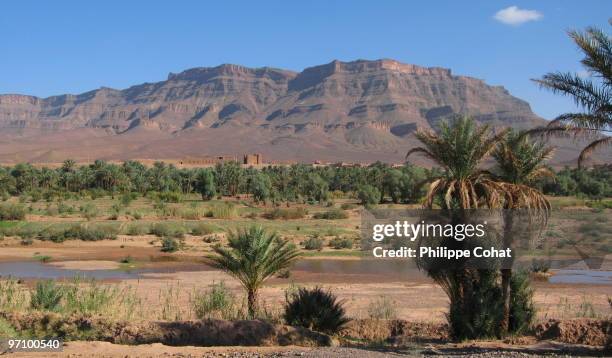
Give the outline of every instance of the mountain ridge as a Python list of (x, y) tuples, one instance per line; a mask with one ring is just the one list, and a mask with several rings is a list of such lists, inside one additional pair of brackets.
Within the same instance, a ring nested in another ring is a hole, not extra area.
[[(92, 152), (87, 154), (107, 159), (160, 158), (213, 155), (231, 153), (262, 152), (270, 159), (303, 161), (324, 160), (365, 161), (382, 160), (392, 162), (401, 161), (401, 152), (416, 144), (411, 134), (418, 128), (435, 129), (440, 121), (458, 114), (473, 116), (480, 123), (521, 128), (541, 125), (546, 122), (533, 113), (527, 102), (511, 95), (503, 86), (488, 86), (485, 81), (471, 77), (454, 75), (450, 69), (412, 65), (389, 59), (345, 61), (335, 60), (326, 64), (309, 67), (299, 72), (270, 67), (252, 68), (234, 64), (192, 68), (176, 73), (169, 73), (166, 80), (138, 84), (122, 90), (104, 87), (79, 94), (67, 94), (40, 98), (35, 96), (11, 94), (0, 95), (0, 138), (10, 139), (10, 143), (0, 144), (0, 161), (45, 160), (43, 153), (52, 152), (54, 157), (83, 157), (79, 150), (86, 142)], [(98, 134), (89, 139), (82, 134), (87, 129)], [(63, 143), (53, 140), (58, 136), (67, 138)], [(568, 159), (565, 152), (560, 161)], [(570, 145), (564, 151), (571, 152)]]

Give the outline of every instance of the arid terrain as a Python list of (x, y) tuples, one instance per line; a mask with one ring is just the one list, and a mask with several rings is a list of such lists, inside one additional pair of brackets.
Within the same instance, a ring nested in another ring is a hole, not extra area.
[[(201, 218), (197, 220), (182, 219), (188, 209), (203, 213), (221, 202), (194, 205), (198, 198), (191, 197), (179, 204), (172, 204), (174, 216), (161, 218), (147, 198), (136, 199), (119, 217), (112, 217), (112, 198), (105, 197), (93, 200), (98, 213), (87, 221), (79, 211), (56, 214), (54, 207), (43, 202), (33, 203), (26, 222), (4, 227), (4, 238), (0, 243), (0, 270), (3, 276), (21, 277), (20, 287), (33, 288), (37, 280), (47, 278), (70, 282), (73, 276), (95, 277), (99, 285), (113, 287), (121, 292), (121, 302), (108, 318), (126, 320), (135, 325), (158, 321), (181, 321), (197, 319), (193, 304), (194, 296), (222, 282), (242, 303), (243, 291), (238, 282), (228, 275), (209, 266), (206, 260), (212, 245), (224, 242), (225, 230), (255, 223), (275, 231), (300, 246), (309, 236), (316, 235), (326, 244), (319, 250), (303, 250), (304, 255), (287, 276), (272, 278), (261, 291), (260, 296), (269, 320), (279, 320), (286, 294), (297, 287), (321, 286), (332, 290), (344, 302), (348, 314), (354, 321), (350, 335), (373, 341), (388, 340), (394, 330), (378, 324), (377, 312), (381, 307), (390, 310), (390, 318), (412, 325), (424, 325), (406, 332), (405, 342), (392, 349), (393, 354), (412, 354), (432, 350), (439, 353), (476, 355), (483, 346), (488, 351), (516, 351), (526, 353), (560, 353), (565, 349), (590, 355), (593, 348), (578, 345), (566, 336), (565, 343), (540, 342), (532, 338), (518, 342), (451, 344), (435, 338), (443, 336), (448, 299), (443, 290), (423, 273), (406, 263), (375, 260), (361, 252), (356, 240), (352, 249), (331, 247), (334, 237), (356, 237), (360, 223), (359, 209), (347, 209), (347, 218), (331, 220), (314, 219), (313, 215), (330, 209), (316, 205), (297, 205), (308, 210), (303, 218), (286, 220), (265, 218), (270, 208), (234, 198), (225, 198), (235, 207), (231, 218)], [(596, 270), (590, 270), (570, 248), (562, 246), (564, 233), (576, 238), (575, 230), (588, 221), (605, 235), (610, 230), (603, 221), (610, 209), (597, 213), (588, 208), (567, 206), (557, 210), (567, 210), (568, 214), (554, 217), (546, 234), (561, 258), (573, 258), (576, 262), (550, 271), (548, 275), (533, 276), (538, 325), (552, 320), (599, 320), (609, 318), (612, 313), (610, 298), (612, 263), (608, 256)], [(273, 347), (253, 348), (205, 348), (187, 347), (175, 348), (157, 344), (130, 347), (104, 342), (68, 342), (65, 354), (80, 356), (84, 350), (98, 356), (130, 355), (171, 356), (186, 354), (235, 357), (300, 355), (318, 357), (354, 355), (358, 357), (381, 357), (388, 354), (377, 349)], [(28, 233), (77, 223), (90, 227), (114, 227), (117, 234), (115, 239), (95, 241), (70, 240), (59, 243), (43, 240), (27, 240)], [(172, 230), (180, 230), (181, 249), (172, 253), (161, 252), (161, 234), (147, 233), (160, 231), (159, 223), (166, 225), (165, 235), (171, 235)], [(581, 205), (579, 200), (553, 200), (556, 206)], [(352, 201), (340, 200), (336, 203), (348, 208)], [(80, 202), (68, 200), (63, 205), (76, 207)], [(609, 244), (609, 240), (595, 241), (596, 245)], [(593, 342), (581, 337), (578, 343)], [(356, 341), (342, 344), (356, 345)]]
[[(46, 98), (17, 94), (0, 94), (0, 161), (7, 163), (25, 162), (58, 163), (69, 157), (83, 163), (95, 160), (156, 159), (176, 160), (220, 156), (239, 156), (245, 153), (262, 153), (266, 161), (293, 162), (349, 162), (370, 163), (378, 160), (390, 163), (402, 162), (407, 151), (416, 144), (413, 134), (416, 129), (436, 129), (439, 122), (457, 114), (473, 116), (477, 121), (499, 127), (530, 128), (547, 123), (532, 112), (528, 103), (513, 96), (501, 86), (491, 86), (479, 79), (452, 74), (450, 69), (420, 67), (391, 60), (359, 61), (349, 62), (336, 61), (297, 72), (272, 68), (249, 68), (237, 65), (222, 65), (212, 68), (195, 68), (168, 75), (168, 80), (137, 85), (123, 90), (102, 88), (79, 94), (64, 94)], [(587, 142), (559, 139), (554, 142), (558, 147), (553, 163), (559, 165), (572, 164), (578, 154), (577, 147)]]

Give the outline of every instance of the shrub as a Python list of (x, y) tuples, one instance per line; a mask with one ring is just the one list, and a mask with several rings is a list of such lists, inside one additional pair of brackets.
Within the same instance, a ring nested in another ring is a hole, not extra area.
[(203, 214), (200, 209), (194, 208), (190, 208), (188, 209), (184, 209), (179, 211), (178, 213), (180, 218), (187, 220), (196, 220), (200, 219), (203, 215)]
[(346, 315), (343, 303), (337, 300), (336, 296), (329, 291), (325, 291), (318, 286), (313, 289), (300, 288), (297, 292), (287, 295), (285, 309), (284, 318), (288, 325), (299, 326), (330, 334), (337, 333), (349, 320)]
[(281, 219), (285, 220), (296, 219), (301, 219), (305, 217), (308, 213), (306, 209), (302, 207), (298, 207), (294, 208), (290, 208), (284, 209), (280, 208), (276, 208), (263, 214), (264, 218), (272, 220)]
[(32, 239), (37, 237), (39, 233), (39, 230), (34, 226), (29, 224), (25, 224), (23, 225), (17, 229), (17, 236), (18, 236), (23, 239)]
[(182, 201), (182, 195), (180, 192), (168, 191), (163, 191), (165, 192), (161, 192), (157, 193), (157, 199), (163, 202), (170, 203), (178, 203)]
[(206, 215), (208, 217), (219, 219), (230, 219), (236, 217), (237, 213), (235, 208), (233, 204), (223, 202), (225, 203), (219, 203), (212, 205)]
[(315, 213), (313, 217), (315, 219), (324, 219), (329, 220), (346, 219), (348, 218), (348, 214), (342, 210), (336, 209), (335, 209), (323, 212)]
[(532, 262), (530, 270), (534, 273), (546, 273), (549, 271), (550, 267), (550, 262), (543, 260), (534, 259)]
[(125, 264), (130, 264), (134, 262), (134, 259), (129, 255), (125, 257), (120, 260), (120, 263)]
[(237, 311), (235, 296), (228, 289), (223, 282), (217, 284), (213, 283), (209, 290), (205, 291), (195, 291), (190, 298), (192, 308), (196, 317), (199, 319), (204, 319), (213, 318), (230, 320), (237, 318), (236, 310)]
[(162, 246), (161, 251), (164, 252), (171, 252), (169, 253), (175, 252), (179, 249), (179, 245), (178, 241), (173, 238), (169, 237), (166, 237), (162, 239)]
[(24, 308), (26, 304), (27, 292), (21, 288), (18, 281), (9, 277), (6, 279), (0, 280), (0, 310), (5, 312), (9, 312), (18, 311)]
[(329, 244), (331, 248), (338, 249), (352, 249), (353, 247), (353, 240), (349, 238), (335, 237), (335, 238), (331, 240)]
[(91, 227), (84, 225), (74, 225), (64, 232), (65, 239), (76, 239), (84, 241), (116, 240), (117, 236), (117, 229), (113, 227), (106, 225), (102, 225)]
[(213, 226), (209, 224), (201, 222), (200, 222), (191, 228), (191, 232), (193, 235), (200, 236), (210, 235), (211, 234), (215, 231)]
[(94, 218), (99, 215), (99, 212), (96, 206), (92, 203), (87, 203), (83, 205), (79, 209), (82, 214), (82, 216), (88, 220), (90, 220)]
[(8, 203), (4, 202), (5, 203), (0, 203), (0, 220), (21, 220), (25, 219), (26, 212), (26, 208), (21, 204), (12, 203)]
[(377, 204), (381, 201), (381, 195), (380, 191), (376, 188), (370, 185), (364, 185), (358, 188), (357, 195), (362, 204), (367, 206)]
[(43, 263), (46, 263), (50, 261), (51, 260), (51, 256), (45, 255), (35, 255), (34, 258), (39, 261)]
[(29, 246), (33, 244), (33, 239), (31, 238), (26, 238), (21, 240), (20, 244), (24, 246)]
[(43, 281), (38, 281), (36, 285), (35, 291), (31, 293), (31, 299), (30, 303), (32, 308), (37, 310), (56, 311), (59, 309), (62, 298), (64, 293), (61, 287), (56, 285), (53, 280), (47, 280)]
[(126, 234), (132, 236), (139, 236), (147, 234), (149, 230), (147, 225), (139, 224), (132, 224), (127, 227)]
[(154, 235), (161, 237), (180, 238), (184, 237), (186, 230), (184, 226), (174, 223), (163, 222), (159, 222), (154, 224), (151, 228), (150, 232)]
[(321, 250), (323, 246), (323, 240), (319, 238), (315, 237), (311, 237), (309, 238), (303, 242), (303, 245), (306, 250)]
[(534, 292), (530, 285), (530, 281), (528, 272), (522, 271), (513, 272), (510, 283), (512, 295), (511, 294), (510, 311), (509, 332), (518, 335), (523, 334), (529, 330), (535, 319), (536, 313), (536, 309), (533, 300), (533, 296)]
[(381, 296), (379, 298), (371, 302), (370, 303), (367, 310), (369, 318), (376, 319), (389, 320), (397, 318), (397, 311), (395, 307), (395, 303), (388, 298), (389, 297)]
[(351, 210), (356, 208), (356, 205), (352, 203), (344, 203), (341, 205), (341, 209), (344, 210)]

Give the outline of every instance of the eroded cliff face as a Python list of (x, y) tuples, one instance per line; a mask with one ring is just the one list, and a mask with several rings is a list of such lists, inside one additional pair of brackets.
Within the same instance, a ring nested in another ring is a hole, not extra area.
[[(192, 149), (194, 153), (223, 153), (231, 151), (214, 145), (219, 136), (233, 137), (239, 133), (239, 139), (228, 138), (225, 144), (231, 146), (233, 140), (239, 140), (237, 146), (246, 148), (268, 146), (275, 151), (282, 149), (283, 144), (301, 142), (305, 145), (333, 149), (346, 144), (354, 154), (364, 149), (385, 152), (406, 144), (406, 139), (418, 128), (435, 128), (441, 120), (458, 113), (471, 115), (480, 121), (502, 126), (527, 127), (542, 123), (526, 102), (512, 96), (502, 87), (490, 86), (478, 79), (453, 75), (449, 69), (420, 67), (391, 60), (359, 61), (349, 62), (334, 61), (328, 64), (308, 68), (299, 73), (275, 68), (251, 68), (235, 65), (223, 65), (212, 68), (194, 68), (175, 74), (171, 73), (165, 81), (137, 85), (124, 90), (103, 88), (76, 95), (63, 95), (45, 98), (21, 95), (0, 95), (0, 132), (16, 131), (22, 135), (90, 129), (101, 130), (111, 136), (158, 137), (168, 135), (179, 141), (185, 137), (215, 138)], [(41, 134), (41, 147), (46, 136)], [(158, 150), (165, 152), (161, 142)]]

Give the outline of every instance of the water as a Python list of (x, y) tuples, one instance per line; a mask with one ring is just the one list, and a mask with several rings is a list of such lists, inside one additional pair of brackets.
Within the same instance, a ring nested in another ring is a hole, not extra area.
[(4, 262), (0, 263), (0, 275), (4, 277), (11, 276), (11, 277), (29, 279), (61, 279), (72, 278), (76, 276), (101, 280), (116, 279), (122, 280), (127, 279), (136, 279), (147, 278), (142, 274), (149, 273), (173, 273), (179, 271), (203, 271), (210, 268), (204, 265), (194, 265), (178, 267), (167, 267), (124, 269), (105, 269), (89, 270), (67, 269), (48, 264), (44, 264), (36, 261), (24, 261), (20, 262)]
[[(103, 280), (114, 279), (122, 280), (148, 278), (143, 274), (166, 273), (173, 273), (181, 271), (202, 271), (211, 270), (209, 266), (202, 264), (186, 266), (139, 268), (129, 270), (115, 269), (84, 270), (72, 269), (67, 269), (34, 261), (22, 261), (18, 262), (0, 262), (0, 275), (4, 277), (8, 276), (27, 279), (64, 279), (78, 276)], [(413, 265), (401, 260), (382, 260), (362, 259), (356, 260), (334, 259), (305, 259), (296, 263), (293, 270), (322, 275), (328, 274), (345, 275), (373, 276), (372, 281), (377, 276), (383, 276), (387, 279), (396, 279), (400, 280), (413, 279), (422, 279), (427, 277)], [(559, 269), (554, 271), (554, 275), (550, 278), (548, 282), (562, 284), (595, 284), (612, 285), (612, 271)]]
[(553, 276), (549, 278), (549, 282), (554, 283), (581, 284), (599, 284), (612, 285), (612, 271), (584, 270), (560, 269), (562, 270), (555, 270)]

